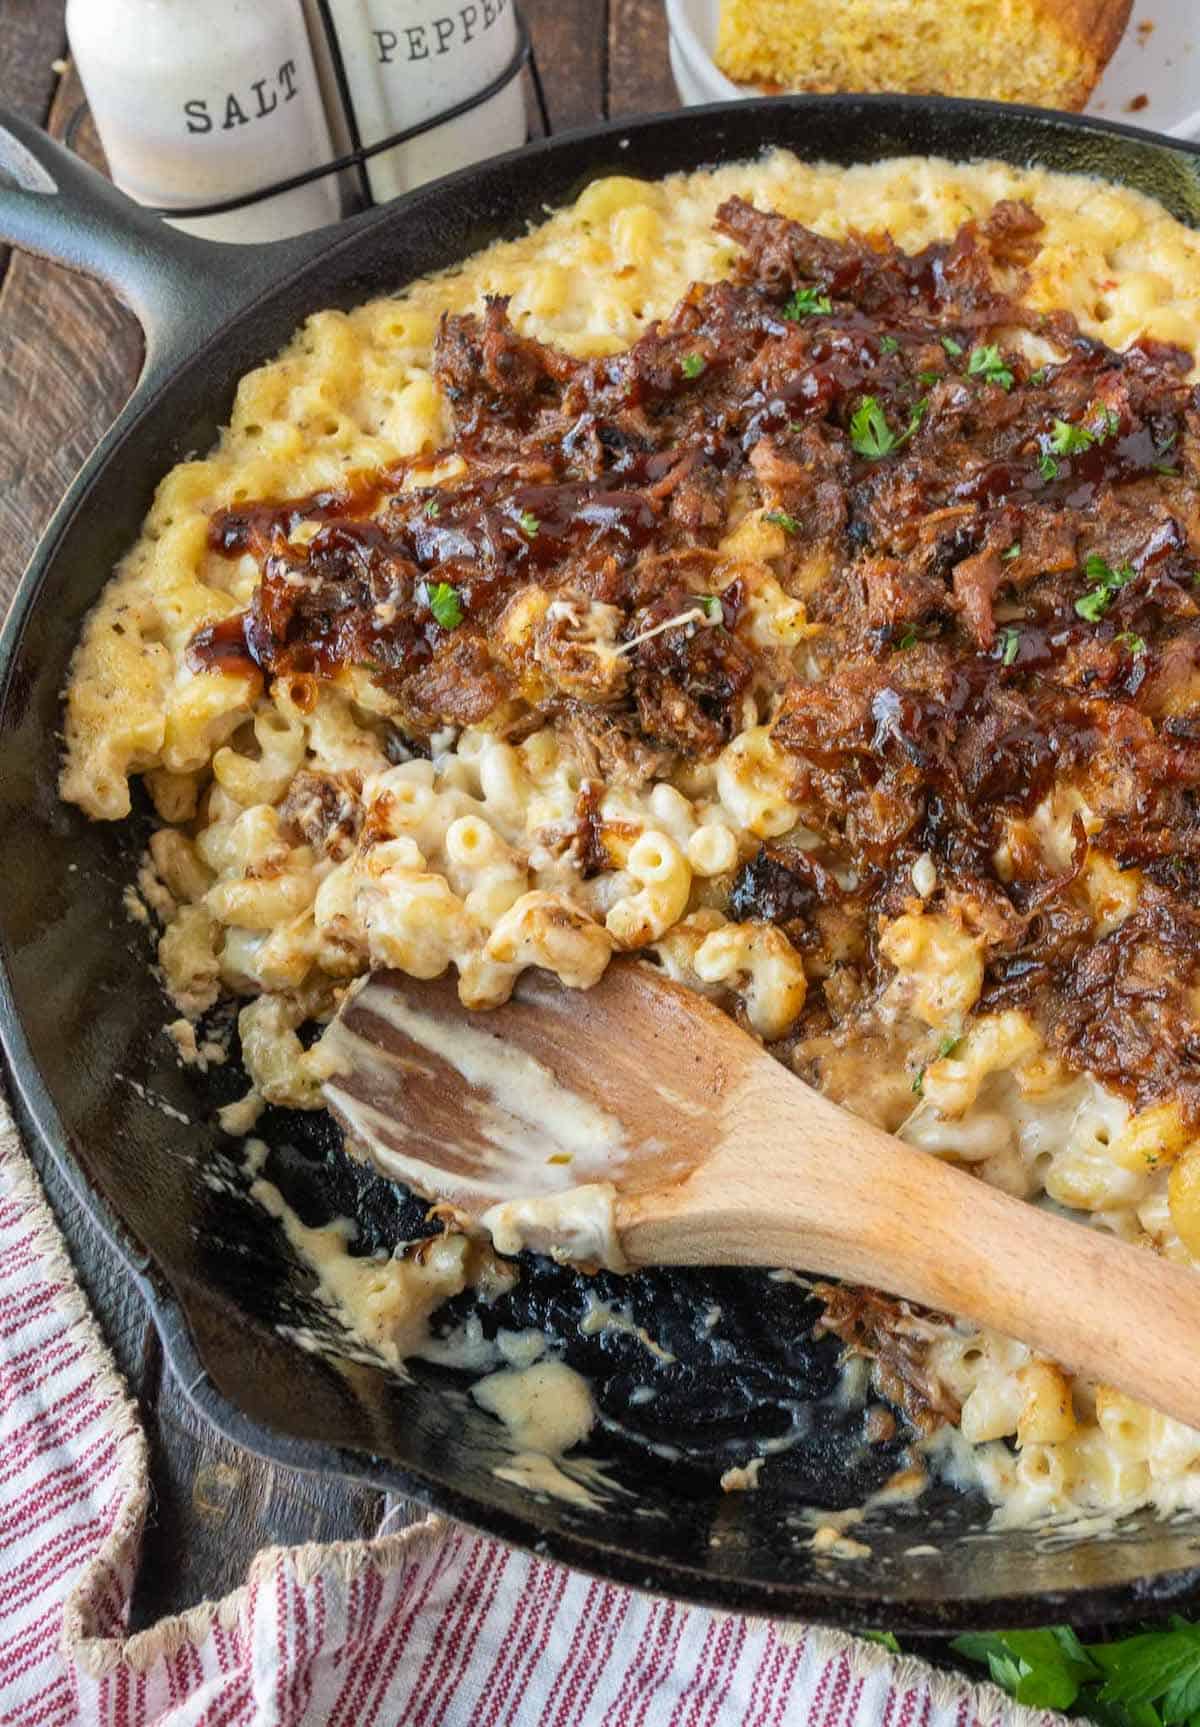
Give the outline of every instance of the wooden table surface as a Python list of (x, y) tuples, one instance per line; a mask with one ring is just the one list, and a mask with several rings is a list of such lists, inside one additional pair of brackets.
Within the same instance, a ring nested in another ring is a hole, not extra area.
[[(166, 1370), (154, 1328), (117, 1262), (55, 1173), (37, 1161), (98, 1320), (139, 1404), (152, 1449), (152, 1507), (133, 1604), (133, 1629), (238, 1586), (254, 1553), (267, 1544), (368, 1536), (387, 1517), (392, 1530), (412, 1514), (380, 1494), (300, 1474), (261, 1460), (220, 1439), (196, 1414)], [(82, 278), (0, 248), (0, 616), (39, 535), (70, 479), (124, 401), (139, 368), (141, 345), (137, 322), (104, 289)], [(524, 0), (555, 129), (678, 105), (669, 71), (661, 0)], [(80, 108), (81, 88), (65, 59), (64, 0), (0, 0), (0, 104), (61, 134)], [(77, 146), (99, 161), (99, 152), (86, 122), (76, 136)]]

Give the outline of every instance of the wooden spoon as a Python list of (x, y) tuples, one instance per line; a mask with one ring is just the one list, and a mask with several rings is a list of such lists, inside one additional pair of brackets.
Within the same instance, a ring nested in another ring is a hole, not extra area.
[(422, 984), (396, 972), (376, 974), (345, 1002), (327, 1038), (343, 1070), (324, 1089), (351, 1145), (390, 1177), (455, 1210), (468, 1226), (488, 1228), (504, 1253), (526, 1246), (571, 1262), (620, 1270), (667, 1265), (791, 1266), (873, 1287), (976, 1321), (1021, 1340), (1075, 1372), (1103, 1381), (1200, 1428), (1200, 1277), (1153, 1254), (1020, 1201), (850, 1115), (795, 1078), (713, 1004), (639, 962), (619, 962), (589, 991), (566, 990), (545, 972), (525, 973), (510, 1004), (482, 1015), (462, 1008), (452, 978)]

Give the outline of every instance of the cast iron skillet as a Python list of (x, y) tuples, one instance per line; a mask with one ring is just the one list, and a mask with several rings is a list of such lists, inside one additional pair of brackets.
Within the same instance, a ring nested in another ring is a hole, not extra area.
[[(299, 1346), (295, 1331), (323, 1332), (304, 1277), (261, 1215), (233, 1192), (211, 1108), (239, 1090), (237, 1073), (186, 1074), (163, 1033), (164, 1004), (148, 966), (151, 939), (125, 916), (121, 899), (146, 832), (146, 811), (117, 827), (89, 823), (56, 799), (60, 693), (79, 626), (117, 559), (135, 538), (157, 481), (177, 460), (210, 445), (242, 373), (277, 350), (308, 311), (352, 304), (455, 261), (575, 195), (590, 178), (614, 172), (652, 176), (748, 156), (773, 143), (844, 164), (906, 154), (989, 157), (1105, 176), (1155, 196), (1182, 220), (1200, 225), (1200, 152), (1120, 127), (1009, 107), (925, 99), (816, 97), (730, 104), (568, 136), (466, 171), (329, 232), (258, 248), (225, 247), (179, 236), (34, 130), (12, 119), (0, 131), (0, 237), (103, 277), (133, 305), (147, 329), (147, 364), (132, 398), (71, 488), (35, 555), (0, 639), (0, 1026), (26, 1127), (44, 1142), (123, 1258), (153, 1313), (174, 1371), (201, 1411), (234, 1440), (290, 1465), (360, 1479), (416, 1497), (504, 1537), (612, 1578), (738, 1609), (908, 1630), (1137, 1617), (1200, 1586), (1200, 1527), (1139, 1517), (1104, 1538), (1085, 1541), (986, 1532), (986, 1506), (938, 1491), (870, 1533), (871, 1558), (839, 1563), (815, 1557), (798, 1506), (855, 1502), (894, 1461), (865, 1451), (824, 1396), (833, 1382), (832, 1347), (810, 1341), (812, 1311), (796, 1287), (736, 1273), (660, 1274), (624, 1291), (638, 1317), (681, 1359), (665, 1365), (626, 1335), (580, 1342), (578, 1284), (561, 1274), (531, 1266), (506, 1323), (548, 1323), (602, 1385), (602, 1405), (637, 1433), (599, 1430), (589, 1448), (616, 1486), (599, 1511), (535, 1497), (496, 1476), (499, 1430), (451, 1375), (431, 1369), (403, 1385), (369, 1362)], [(367, 1245), (411, 1233), (421, 1212), (388, 1185), (348, 1173), (323, 1119), (270, 1116), (274, 1172), (305, 1216), (354, 1209)], [(737, 1457), (746, 1432), (779, 1433), (789, 1425), (796, 1439), (758, 1493), (719, 1493), (714, 1471)], [(697, 1338), (697, 1314), (721, 1305), (720, 1344)], [(655, 1401), (631, 1406), (630, 1391), (649, 1382)]]

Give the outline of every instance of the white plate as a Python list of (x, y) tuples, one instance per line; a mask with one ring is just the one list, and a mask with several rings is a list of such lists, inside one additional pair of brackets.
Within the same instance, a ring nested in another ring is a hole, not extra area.
[[(1085, 112), (1179, 137), (1200, 140), (1200, 7), (1195, 0), (1136, 0), (1129, 25)], [(681, 99), (691, 105), (753, 94), (726, 77), (713, 62), (720, 0), (666, 0), (672, 69)]]

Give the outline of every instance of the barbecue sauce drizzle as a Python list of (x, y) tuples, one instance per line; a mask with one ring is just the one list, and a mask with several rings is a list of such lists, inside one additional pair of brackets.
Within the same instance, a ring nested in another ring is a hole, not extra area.
[[(519, 334), (498, 299), (481, 315), (443, 318), (434, 366), (454, 419), (452, 446), (303, 499), (243, 504), (214, 514), (208, 543), (222, 556), (253, 556), (261, 577), (249, 608), (198, 633), (188, 651), (193, 669), (326, 676), (359, 665), (394, 699), (399, 723), (417, 739), (445, 723), (481, 722), (506, 704), (582, 739), (601, 778), (644, 778), (674, 757), (715, 754), (779, 680), (780, 663), (734, 633), (745, 595), (734, 581), (711, 628), (696, 621), (697, 600), (728, 580), (717, 549), (742, 498), (786, 525), (773, 572), (823, 629), (812, 645), (814, 681), (791, 676), (771, 710), (774, 742), (794, 764), (797, 812), (822, 843), (815, 855), (772, 844), (730, 884), (737, 916), (777, 921), (812, 962), (813, 987), (791, 1059), (819, 1079), (823, 1049), (850, 1038), (881, 984), (877, 922), (913, 904), (912, 864), (928, 853), (940, 880), (931, 902), (985, 938), (984, 1006), (1022, 1005), (1072, 1066), (1093, 1071), (1141, 1104), (1170, 1095), (1200, 1121), (1200, 708), (1198, 401), (1186, 352), (1147, 340), (1120, 354), (1082, 335), (1069, 314), (1036, 315), (1019, 299), (1041, 221), (1016, 203), (911, 257), (880, 236), (832, 241), (734, 198), (716, 220), (744, 249), (734, 280), (693, 288), (625, 353), (583, 362)], [(555, 644), (508, 641), (505, 612), (531, 586), (582, 607), (614, 607), (626, 674), (605, 688), (582, 685)], [(1082, 779), (1098, 828), (1087, 837), (1077, 821), (1073, 863), (1052, 872), (1023, 823), (1061, 777)], [(1079, 883), (1088, 846), (1146, 874), (1140, 900), (1128, 920), (1099, 936)], [(603, 867), (594, 795), (585, 800), (587, 868)], [(440, 583), (454, 591), (462, 621), (439, 623), (430, 597)], [(1035, 366), (1013, 332), (1045, 336), (1059, 357)], [(412, 486), (454, 455), (459, 477)]]

